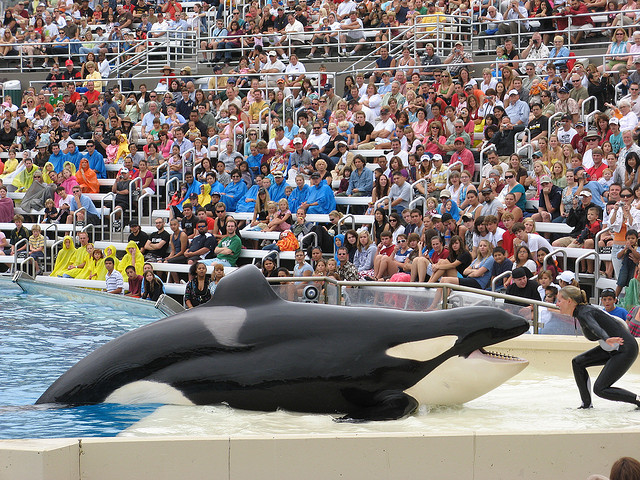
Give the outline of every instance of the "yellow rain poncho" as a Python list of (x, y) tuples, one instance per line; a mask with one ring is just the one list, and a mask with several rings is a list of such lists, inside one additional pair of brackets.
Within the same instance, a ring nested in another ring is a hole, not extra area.
[(86, 246), (82, 246), (77, 248), (73, 257), (69, 265), (78, 266), (82, 266), (81, 268), (77, 268), (69, 269), (64, 273), (74, 278), (76, 278), (81, 272), (85, 264), (89, 258), (89, 254), (87, 251)]
[[(145, 260), (143, 255), (140, 251), (137, 245), (134, 241), (130, 241), (126, 247), (126, 253), (122, 259), (121, 259), (117, 268), (123, 276), (125, 278), (127, 278), (126, 271), (126, 267), (130, 265), (134, 266), (138, 275), (142, 275)], [(133, 253), (131, 253), (130, 249), (135, 249)]]
[(210, 193), (211, 189), (211, 185), (207, 183), (202, 183), (200, 189), (201, 187), (201, 192), (198, 196), (198, 205), (203, 207), (210, 204), (212, 199)]
[(116, 156), (116, 161), (113, 163), (119, 163), (124, 160), (124, 159), (129, 153), (129, 148), (127, 136), (121, 133)]
[(77, 279), (95, 279), (90, 276), (97, 273), (97, 267), (96, 262), (93, 257), (93, 253), (94, 249), (93, 244), (87, 244), (87, 258), (84, 267), (80, 271), (75, 277)]
[(119, 261), (116, 255), (116, 249), (114, 245), (110, 245), (104, 249), (103, 259), (100, 260), (97, 265), (98, 280), (105, 280), (107, 271), (104, 263), (104, 259), (111, 257), (114, 261), (114, 268), (119, 271)]
[(30, 172), (25, 169), (20, 172), (13, 180), (12, 185), (16, 187), (18, 191), (25, 191), (29, 189), (33, 182), (33, 178), (36, 172), (41, 170), (36, 165), (32, 165)]
[(63, 165), (63, 169), (66, 168), (68, 168), (71, 172), (73, 176), (75, 176), (77, 172), (77, 170), (75, 164), (69, 161), (65, 161)]
[(67, 235), (63, 240), (62, 249), (58, 251), (53, 271), (51, 272), (50, 276), (55, 277), (60, 277), (67, 272), (67, 267), (70, 265), (73, 258), (76, 250), (72, 237)]
[(49, 173), (53, 171), (54, 171), (54, 165), (50, 162), (46, 162), (44, 166), (43, 176), (43, 180), (45, 184), (52, 184), (53, 182), (50, 177)]
[(0, 178), (4, 179), (15, 171), (19, 164), (19, 160), (18, 159), (14, 157), (15, 158), (8, 158), (4, 164), (4, 170), (2, 175), (0, 175)]

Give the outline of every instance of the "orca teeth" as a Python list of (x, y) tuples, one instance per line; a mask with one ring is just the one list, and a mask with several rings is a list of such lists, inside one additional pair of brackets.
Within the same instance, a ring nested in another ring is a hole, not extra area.
[(524, 360), (518, 357), (500, 353), (491, 351), (488, 351), (483, 348), (478, 349), (478, 351), (483, 355), (498, 359), (512, 361), (522, 361)]

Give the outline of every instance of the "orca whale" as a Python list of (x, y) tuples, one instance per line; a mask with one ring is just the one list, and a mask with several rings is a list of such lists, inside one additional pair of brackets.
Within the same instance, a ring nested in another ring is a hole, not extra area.
[(353, 307), (289, 302), (279, 298), (258, 269), (250, 264), (222, 279), (210, 301), (203, 305), (136, 329), (98, 348), (57, 379), (36, 402), (75, 405), (102, 403), (227, 404), (234, 408), (263, 411), (282, 409), (300, 412), (342, 414), (344, 420), (361, 421), (398, 419), (411, 413), (421, 404), (460, 404), (486, 393), (526, 367), (527, 360), (487, 353), (484, 347), (515, 337), (527, 331), (530, 326), (525, 319), (497, 308), (473, 307), (431, 312), (410, 312), (381, 308)]

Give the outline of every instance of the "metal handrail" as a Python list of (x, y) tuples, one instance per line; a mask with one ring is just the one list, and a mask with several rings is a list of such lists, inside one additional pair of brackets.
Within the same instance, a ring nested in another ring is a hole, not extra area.
[(104, 195), (101, 199), (101, 223), (100, 228), (101, 238), (104, 238), (104, 228), (105, 224), (104, 221), (105, 215), (104, 217), (105, 207), (105, 202), (107, 199), (111, 199), (112, 203), (113, 206), (114, 204), (115, 198), (115, 194), (112, 192), (108, 192), (108, 193)]
[(563, 114), (562, 112), (557, 112), (550, 116), (548, 122), (548, 126), (547, 140), (549, 140), (551, 136), (554, 129), (554, 124), (553, 122), (555, 118), (560, 118), (564, 115)]
[[(581, 119), (584, 123), (585, 119), (585, 105), (589, 102), (593, 101), (594, 103), (594, 111), (597, 104), (597, 100), (595, 96), (589, 96), (589, 97), (585, 99), (582, 103), (581, 108)], [(589, 126), (585, 125), (585, 128)]]
[[(132, 218), (134, 201), (133, 203), (133, 194), (136, 189), (137, 188), (141, 190), (142, 182), (142, 178), (137, 177), (129, 181), (128, 192), (129, 202), (129, 213), (128, 211), (129, 218)], [(122, 223), (124, 226), (124, 211), (123, 213)]]
[[(55, 264), (54, 259), (56, 259), (60, 244), (61, 245), (63, 245), (65, 239), (61, 239), (53, 243), (54, 244), (50, 247), (51, 257), (51, 271), (55, 270), (54, 269)], [(46, 255), (45, 257), (45, 271), (46, 269)]]
[(17, 270), (18, 266), (18, 249), (22, 247), (22, 245), (23, 245), (27, 246), (26, 253), (28, 254), (28, 239), (24, 238), (20, 240), (19, 240), (14, 247), (14, 256), (13, 269), (14, 273)]
[(88, 237), (90, 238), (94, 238), (95, 241), (95, 227), (93, 224), (89, 223), (87, 223), (83, 228), (82, 226), (81, 232), (84, 232), (88, 234), (86, 235), (89, 235), (88, 230), (91, 230), (91, 236)]
[[(262, 126), (262, 120), (264, 111), (265, 112), (269, 112), (271, 107), (267, 106), (266, 106), (259, 112), (258, 123), (258, 133), (260, 137), (263, 133)], [(267, 115), (268, 119), (267, 120), (267, 134), (270, 130), (271, 124), (271, 116)]]
[(598, 282), (600, 277), (600, 267), (602, 260), (600, 256), (601, 252), (599, 245), (600, 239), (603, 234), (610, 231), (610, 227), (606, 227), (597, 232), (594, 239), (594, 247), (596, 252), (598, 253), (594, 267), (594, 297), (597, 303), (599, 300), (599, 291), (597, 287)]
[(589, 126), (591, 122), (596, 115), (603, 113), (599, 110), (594, 110), (586, 115), (585, 119), (584, 117), (585, 128), (588, 132)]
[(346, 214), (338, 220), (337, 226), (338, 228), (338, 234), (340, 234), (341, 230), (341, 225), (348, 219), (350, 219), (352, 224), (352, 230), (355, 230), (355, 217), (351, 214)]
[(423, 216), (426, 212), (426, 200), (424, 196), (418, 196), (409, 202), (408, 208), (411, 209), (415, 208), (416, 205), (421, 202), (422, 203), (423, 211)]
[(143, 212), (143, 203), (144, 199), (148, 199), (149, 213), (149, 225), (151, 225), (151, 221), (152, 205), (153, 196), (147, 192), (143, 192), (139, 197), (137, 201), (138, 215), (138, 223), (142, 226)]
[(411, 187), (411, 200), (413, 200), (415, 195), (414, 190), (417, 186), (419, 184), (423, 184), (423, 188), (426, 195), (427, 189), (427, 180), (426, 178), (422, 178), (417, 180), (410, 185)]
[(303, 248), (303, 242), (308, 238), (313, 237), (314, 241), (314, 247), (318, 247), (318, 235), (314, 232), (310, 232), (304, 235), (300, 234), (298, 238), (299, 246), (301, 248)]
[(21, 271), (26, 273), (26, 269), (25, 271), (24, 266), (27, 262), (33, 264), (34, 270), (34, 275), (36, 269), (35, 269), (37, 262), (35, 258), (30, 256), (28, 256), (20, 262), (19, 268)]
[[(165, 181), (165, 195), (168, 191), (168, 185), (171, 179), (169, 178), (168, 171), (168, 162), (166, 161), (157, 166), (156, 173), (156, 185), (158, 190), (157, 201), (157, 209), (160, 209), (161, 204), (160, 199), (161, 196), (159, 192), (160, 187), (161, 173), (162, 170), (167, 170), (167, 177)], [(168, 206), (168, 200), (167, 203)]]
[(392, 212), (392, 207), (391, 205), (392, 201), (390, 195), (389, 195), (382, 197), (377, 200), (374, 205), (374, 209), (377, 209), (379, 204), (382, 203), (384, 208), (384, 201), (387, 200), (388, 202), (388, 206), (389, 214), (393, 213)]
[(561, 255), (563, 259), (563, 270), (567, 269), (568, 254), (565, 248), (559, 248), (551, 252), (544, 257), (543, 264), (543, 270), (547, 270), (548, 261), (549, 259), (554, 257), (557, 255)]
[[(176, 183), (178, 188), (177, 187), (176, 191), (179, 189), (180, 185), (180, 181), (177, 177), (173, 177), (169, 179), (168, 179), (165, 184), (165, 196), (166, 200), (165, 203), (168, 209), (170, 201), (170, 199), (169, 195), (170, 189), (170, 185), (174, 182)], [(158, 209), (160, 209), (160, 204), (158, 201)]]
[[(511, 277), (512, 273), (512, 271), (506, 271), (499, 275), (494, 277), (491, 282), (491, 291), (495, 292), (496, 290), (496, 286), (498, 281), (508, 277)], [(495, 298), (492, 299), (495, 301)], [(504, 281), (503, 284), (504, 286)]]
[(77, 214), (82, 211), (86, 212), (85, 213), (85, 223), (87, 220), (87, 210), (85, 207), (81, 207), (79, 208), (73, 212), (72, 221), (72, 232), (74, 237), (76, 236), (77, 232), (77, 224), (76, 226), (77, 220)]
[[(43, 232), (43, 236), (45, 237), (45, 251), (46, 249), (46, 243), (47, 235), (46, 237), (47, 232), (53, 229), (54, 233), (54, 239), (58, 239), (59, 224), (57, 223), (52, 223), (46, 225)], [(47, 264), (47, 257), (45, 252), (44, 263), (44, 269), (46, 272)], [(52, 254), (52, 271), (53, 269), (53, 260), (54, 256)], [(55, 241), (54, 244), (55, 246)], [(53, 244), (52, 247), (53, 249)]]
[[(115, 220), (116, 216), (116, 213), (121, 212), (123, 211), (120, 207), (116, 207), (110, 212), (109, 217), (109, 238), (111, 239), (112, 236), (114, 232), (113, 229), (113, 224)], [(124, 236), (123, 234), (124, 228), (120, 228), (120, 241), (123, 241)]]
[(240, 125), (241, 127), (241, 132), (243, 136), (243, 138), (246, 138), (246, 126), (244, 120), (239, 120), (241, 121), (238, 121), (233, 129), (232, 134), (232, 138), (234, 149), (234, 151), (240, 151), (244, 156), (244, 148), (242, 151), (238, 150), (237, 146), (236, 135), (236, 130)]

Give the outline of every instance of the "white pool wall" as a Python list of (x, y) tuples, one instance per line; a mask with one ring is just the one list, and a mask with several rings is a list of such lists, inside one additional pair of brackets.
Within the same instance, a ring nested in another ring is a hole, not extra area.
[[(357, 480), (456, 479), (526, 480), (583, 479), (594, 473), (607, 474), (612, 463), (621, 456), (640, 457), (640, 429), (619, 431), (592, 430), (571, 432), (529, 433), (504, 431), (487, 434), (385, 434), (244, 436), (222, 437), (102, 438), (0, 441), (0, 480), (169, 480), (198, 479), (269, 480), (323, 480), (342, 479)], [(570, 358), (595, 345), (581, 338), (541, 336), (525, 336), (506, 342), (495, 349), (529, 359), (531, 372), (542, 371), (570, 373)], [(640, 366), (637, 361), (632, 370), (640, 373)], [(640, 415), (630, 407), (628, 415)], [(530, 396), (535, 402), (535, 390)]]

